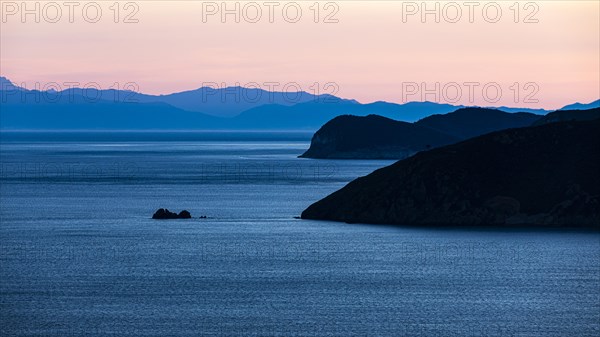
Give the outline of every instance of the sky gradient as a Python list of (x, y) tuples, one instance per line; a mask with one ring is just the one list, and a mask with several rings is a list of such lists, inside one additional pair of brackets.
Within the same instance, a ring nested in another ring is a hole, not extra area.
[[(113, 83), (135, 82), (143, 93), (163, 94), (197, 88), (210, 82), (223, 83), (227, 86), (255, 83), (268, 90), (268, 82), (280, 82), (279, 89), (288, 82), (298, 83), (301, 89), (310, 92), (331, 93), (363, 102), (382, 101), (398, 102), (426, 100), (462, 104), (556, 108), (575, 102), (590, 102), (600, 97), (600, 6), (598, 1), (539, 1), (525, 9), (526, 1), (520, 2), (518, 17), (512, 2), (496, 2), (503, 12), (494, 24), (495, 6), (488, 5), (488, 16), (481, 10), (488, 2), (480, 2), (469, 18), (469, 8), (458, 2), (463, 14), (455, 24), (456, 11), (445, 2), (439, 2), (440, 23), (436, 23), (434, 14), (427, 15), (422, 23), (421, 7), (416, 14), (409, 15), (421, 2), (397, 2), (337, 1), (325, 9), (326, 2), (320, 2), (318, 17), (310, 8), (314, 2), (296, 2), (303, 12), (297, 23), (285, 22), (294, 19), (295, 5), (288, 5), (288, 15), (284, 16), (282, 9), (288, 2), (279, 2), (269, 23), (268, 8), (259, 1), (263, 16), (255, 23), (251, 23), (256, 14), (251, 6), (243, 16), (244, 2), (240, 3), (240, 23), (231, 13), (222, 23), (220, 2), (164, 1), (137, 1), (134, 7), (124, 8), (126, 2), (121, 2), (116, 24), (112, 2), (97, 2), (103, 14), (95, 24), (84, 21), (94, 17), (93, 7), (84, 18), (81, 9), (87, 2), (74, 9), (73, 23), (69, 22), (68, 8), (62, 6), (62, 15), (57, 23), (47, 22), (56, 16), (52, 7), (43, 15), (44, 2), (40, 3), (40, 23), (35, 22), (35, 15), (27, 15), (25, 19), (3, 0), (0, 36), (1, 74), (18, 84), (25, 83), (31, 90), (35, 83), (96, 82), (105, 88), (114, 87)], [(431, 90), (439, 83), (439, 90), (424, 96), (416, 84), (424, 83)], [(125, 17), (135, 9), (139, 10), (131, 18), (138, 23), (124, 23)], [(326, 15), (338, 10), (329, 20), (338, 22), (324, 23)], [(466, 82), (476, 82), (471, 96)], [(501, 87), (502, 95), (496, 99), (496, 87)], [(219, 12), (209, 16), (215, 3)], [(487, 97), (481, 90), (487, 83)], [(235, 8), (235, 2), (229, 2), (230, 8)], [(330, 81), (336, 85), (325, 88)], [(457, 97), (457, 87), (463, 92)], [(430, 10), (436, 3), (429, 2)]]

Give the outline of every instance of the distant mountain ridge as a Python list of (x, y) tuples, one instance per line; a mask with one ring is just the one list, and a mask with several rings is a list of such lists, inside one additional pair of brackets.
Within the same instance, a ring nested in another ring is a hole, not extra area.
[(15, 86), (12, 82), (5, 77), (0, 76), (0, 91), (18, 91), (23, 89), (18, 86)]
[(445, 113), (455, 110), (455, 106), (428, 102), (413, 102), (402, 105), (384, 102), (378, 102), (365, 104), (353, 103), (346, 101), (336, 102), (308, 102), (285, 107), (277, 105), (267, 105), (251, 109), (231, 119), (231, 125), (243, 125), (258, 128), (267, 124), (277, 128), (292, 128), (298, 125), (315, 130), (330, 120), (338, 116), (347, 114), (358, 116), (377, 115), (400, 121), (413, 121), (434, 113)]
[[(311, 102), (326, 102), (328, 101), (335, 102), (343, 99), (330, 95), (314, 95), (303, 91), (290, 93), (286, 92), (274, 91), (273, 92), (255, 88), (246, 88), (237, 86), (217, 89), (208, 87), (204, 87), (194, 90), (165, 95), (153, 96), (137, 94), (133, 99), (138, 99), (142, 102), (163, 102), (188, 111), (199, 112), (219, 117), (234, 117), (247, 110), (269, 104), (274, 104), (282, 106), (291, 106), (297, 104)], [(349, 103), (357, 103), (356, 101), (348, 100)]]
[[(87, 88), (69, 88), (51, 93), (65, 95), (70, 97), (76, 95), (90, 98), (90, 101), (100, 100), (118, 103), (165, 103), (177, 108), (193, 112), (198, 112), (219, 117), (232, 117), (252, 108), (268, 104), (275, 104), (285, 106), (308, 102), (338, 101), (342, 99), (335, 96), (327, 94), (314, 95), (303, 91), (295, 92), (268, 91), (258, 88), (247, 88), (239, 86), (221, 88), (203, 87), (197, 89), (163, 95), (152, 95), (126, 90)], [(5, 77), (0, 77), (0, 91), (14, 90), (35, 92), (36, 90), (29, 90), (18, 87)], [(356, 101), (349, 100), (347, 101), (357, 103)]]
[[(360, 116), (374, 114), (400, 121), (413, 122), (434, 114), (444, 114), (463, 107), (430, 102), (411, 102), (403, 104), (380, 102), (363, 104), (354, 100), (328, 95), (314, 95), (304, 92), (293, 93), (271, 92), (260, 89), (237, 87), (218, 89), (203, 88), (165, 95), (149, 95), (126, 90), (104, 90), (75, 88), (58, 91), (39, 91), (20, 88), (4, 77), (0, 77), (0, 91), (2, 112), (0, 128), (7, 130), (34, 129), (100, 129), (119, 130), (123, 129), (204, 130), (226, 129), (239, 130), (255, 129), (270, 130), (316, 130), (328, 121), (340, 115), (349, 114)], [(61, 98), (52, 100), (59, 96), (66, 96), (70, 99)], [(53, 121), (46, 125), (41, 121)], [(92, 121), (100, 121), (96, 126)], [(517, 108), (504, 108), (511, 111)], [(144, 111), (152, 112), (145, 116)]]
[(590, 109), (599, 108), (600, 106), (600, 99), (593, 102), (585, 104), (583, 103), (576, 103), (565, 106), (558, 110), (586, 110)]
[(256, 106), (230, 118), (217, 117), (197, 111), (190, 111), (178, 108), (170, 104), (156, 101), (158, 96), (146, 95), (129, 91), (74, 88), (56, 92), (29, 90), (19, 88), (3, 77), (1, 86), (12, 90), (0, 90), (2, 109), (0, 119), (0, 128), (5, 129), (57, 129), (66, 130), (89, 129), (128, 130), (136, 129), (153, 130), (211, 130), (220, 129), (243, 130), (252, 129), (274, 130), (315, 130), (329, 120), (339, 115), (350, 113), (363, 116), (371, 114), (378, 114), (395, 119), (416, 120), (432, 113), (443, 113), (456, 109), (451, 105), (426, 102), (413, 102), (402, 105), (384, 102), (365, 104), (328, 95), (321, 95), (305, 102), (292, 105), (268, 104)]

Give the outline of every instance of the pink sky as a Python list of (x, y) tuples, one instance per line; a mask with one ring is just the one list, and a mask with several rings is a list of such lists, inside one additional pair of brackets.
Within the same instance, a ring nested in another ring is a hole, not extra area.
[[(127, 1), (121, 2), (118, 23), (114, 23), (113, 1), (98, 2), (103, 14), (96, 23), (87, 23), (85, 19), (94, 19), (94, 8), (89, 4), (86, 18), (81, 12), (85, 2), (74, 8), (73, 23), (69, 22), (69, 8), (63, 6), (61, 19), (54, 24), (55, 9), (40, 2), (40, 22), (36, 23), (33, 13), (21, 18), (21, 2), (2, 1), (0, 73), (18, 84), (25, 83), (31, 88), (35, 83), (96, 82), (106, 89), (116, 83), (136, 82), (141, 92), (157, 94), (194, 89), (208, 82), (224, 83), (228, 86), (256, 83), (268, 90), (268, 82), (290, 83), (295, 82), (305, 91), (314, 91), (316, 82), (322, 93), (338, 88), (336, 95), (365, 102), (384, 100), (398, 103), (421, 100), (421, 88), (415, 89), (413, 83), (424, 83), (431, 90), (439, 83), (440, 90), (423, 97), (427, 100), (464, 104), (556, 108), (575, 102), (589, 102), (600, 98), (600, 6), (598, 1), (537, 1), (525, 8), (526, 1), (520, 2), (518, 17), (511, 1), (479, 2), (469, 23), (469, 8), (458, 2), (463, 16), (455, 23), (450, 23), (457, 12), (445, 2), (440, 2), (440, 24), (431, 13), (421, 22), (421, 12), (403, 17), (413, 7), (411, 2), (338, 1), (324, 9), (326, 2), (321, 2), (316, 24), (313, 2), (279, 2), (273, 13), (273, 23), (269, 22), (268, 8), (259, 1), (263, 16), (255, 23), (251, 23), (255, 12), (247, 6), (247, 17), (242, 15), (238, 24), (230, 14), (223, 23), (219, 14), (204, 16), (214, 3), (191, 1), (133, 1), (138, 10), (133, 17), (138, 23), (122, 22), (136, 7), (123, 8)], [(296, 3), (303, 10), (297, 23), (289, 23), (284, 19), (294, 19)], [(337, 8), (336, 23), (324, 23), (325, 17)], [(495, 3), (503, 12), (497, 23), (489, 23), (495, 16)], [(465, 82), (479, 82), (469, 102), (469, 87)], [(496, 86), (501, 88), (503, 94), (494, 102)], [(538, 23), (524, 23), (528, 15), (537, 11), (530, 19)], [(284, 6), (289, 10), (287, 18), (281, 13)], [(484, 5), (488, 10), (488, 17), (481, 12)], [(239, 2), (241, 13), (247, 3)], [(487, 97), (481, 90), (487, 84)], [(325, 89), (328, 81), (336, 84)], [(435, 2), (429, 2), (429, 8), (434, 9)], [(228, 2), (231, 9), (236, 2)], [(463, 95), (457, 96), (457, 87)], [(406, 95), (409, 88), (414, 94)]]

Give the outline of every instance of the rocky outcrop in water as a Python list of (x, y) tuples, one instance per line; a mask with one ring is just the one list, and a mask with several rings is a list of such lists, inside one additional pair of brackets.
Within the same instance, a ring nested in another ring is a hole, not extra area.
[(182, 210), (179, 214), (172, 212), (167, 209), (160, 208), (162, 209), (159, 209), (153, 214), (152, 219), (187, 219), (191, 218), (191, 214), (186, 210)]

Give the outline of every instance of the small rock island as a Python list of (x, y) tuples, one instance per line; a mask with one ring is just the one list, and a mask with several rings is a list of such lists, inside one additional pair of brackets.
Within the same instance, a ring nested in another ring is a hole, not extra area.
[(189, 219), (191, 218), (191, 214), (187, 210), (183, 210), (178, 214), (174, 212), (172, 212), (167, 209), (160, 208), (153, 214), (152, 219)]

